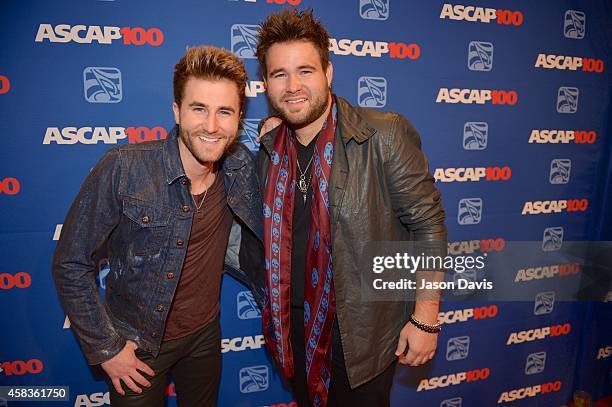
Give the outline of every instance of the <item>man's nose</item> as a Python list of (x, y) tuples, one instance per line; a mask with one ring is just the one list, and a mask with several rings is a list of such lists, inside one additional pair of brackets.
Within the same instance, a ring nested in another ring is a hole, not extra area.
[(216, 115), (214, 114), (209, 114), (206, 119), (205, 128), (207, 133), (212, 134), (216, 133), (218, 129), (218, 119)]
[(287, 91), (290, 93), (295, 93), (301, 90), (302, 84), (301, 80), (300, 79), (297, 75), (290, 75), (288, 76), (287, 87)]

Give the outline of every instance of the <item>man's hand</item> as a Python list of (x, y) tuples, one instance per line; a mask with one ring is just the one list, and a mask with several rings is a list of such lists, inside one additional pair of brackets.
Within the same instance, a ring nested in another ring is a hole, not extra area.
[[(421, 330), (409, 322), (404, 327), (400, 333), (398, 344), (395, 354), (399, 357), (399, 363), (412, 366), (418, 366), (423, 364), (432, 359), (434, 356), (437, 345), (438, 333), (429, 333)], [(408, 353), (404, 356), (405, 351), (408, 346)]]
[(156, 373), (146, 364), (137, 358), (134, 352), (137, 346), (133, 341), (128, 341), (123, 349), (111, 359), (101, 364), (102, 367), (109, 376), (116, 391), (121, 395), (125, 395), (125, 391), (122, 389), (121, 380), (132, 390), (137, 393), (142, 393), (142, 389), (136, 383), (146, 387), (150, 387), (151, 383), (137, 371), (139, 370), (153, 377)]
[(263, 135), (272, 130), (278, 126), (282, 123), (281, 119), (275, 116), (271, 116), (266, 119), (260, 130), (259, 134), (256, 139), (258, 143), (259, 143)]

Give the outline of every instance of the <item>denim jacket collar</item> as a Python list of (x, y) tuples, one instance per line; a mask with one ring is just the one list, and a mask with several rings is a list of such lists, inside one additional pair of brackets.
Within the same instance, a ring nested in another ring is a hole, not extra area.
[(168, 186), (178, 179), (186, 176), (180, 157), (178, 142), (178, 127), (176, 124), (168, 135), (164, 143), (163, 152), (163, 157), (166, 180)]

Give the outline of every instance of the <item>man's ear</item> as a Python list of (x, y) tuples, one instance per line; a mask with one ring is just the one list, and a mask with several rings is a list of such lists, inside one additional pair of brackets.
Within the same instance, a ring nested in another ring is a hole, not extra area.
[(180, 120), (179, 107), (176, 102), (173, 102), (173, 111), (176, 125), (177, 124), (179, 124)]
[(331, 86), (333, 78), (333, 66), (331, 61), (329, 61), (325, 73), (326, 77), (327, 77), (328, 85), (331, 89)]

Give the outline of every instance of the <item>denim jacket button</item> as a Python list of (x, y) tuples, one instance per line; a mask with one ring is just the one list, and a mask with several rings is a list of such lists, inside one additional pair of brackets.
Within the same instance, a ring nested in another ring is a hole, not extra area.
[(182, 208), (182, 211), (186, 213), (190, 211), (190, 207), (188, 205), (184, 205)]
[(141, 220), (142, 220), (143, 223), (146, 224), (150, 222), (150, 220), (149, 216), (145, 215), (144, 215)]
[(156, 310), (157, 312), (161, 312), (165, 309), (164, 308), (163, 304), (160, 304), (156, 306)]
[(183, 246), (184, 244), (184, 240), (180, 239), (177, 241), (177, 245), (179, 246)]
[(187, 184), (187, 180), (188, 179), (182, 178), (180, 182), (181, 182), (182, 185), (186, 185)]
[(172, 272), (168, 272), (167, 274), (167, 278), (170, 280), (172, 280), (174, 277), (174, 273)]
[(149, 335), (153, 338), (156, 338), (157, 336), (157, 332), (153, 332)]

